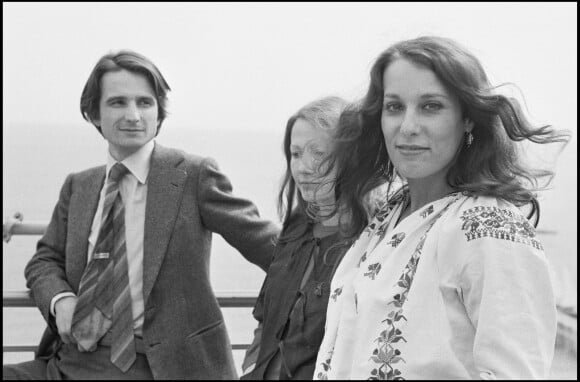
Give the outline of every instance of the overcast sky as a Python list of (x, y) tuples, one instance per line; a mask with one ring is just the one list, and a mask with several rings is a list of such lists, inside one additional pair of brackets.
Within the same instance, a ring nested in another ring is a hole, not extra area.
[(316, 97), (335, 94), (352, 99), (362, 96), (367, 86), (369, 68), (378, 54), (393, 42), (426, 34), (435, 34), (453, 38), (466, 46), (480, 58), (495, 83), (509, 81), (516, 83), (522, 91), (533, 119), (576, 131), (577, 111), (577, 3), (479, 3), (400, 3), (274, 3), (270, 4), (256, 3), (3, 3), (3, 129), (9, 129), (14, 123), (83, 124), (78, 106), (81, 90), (92, 68), (100, 56), (112, 50), (128, 48), (141, 52), (156, 63), (171, 86), (168, 124), (174, 129), (193, 128), (278, 129), (297, 108)]

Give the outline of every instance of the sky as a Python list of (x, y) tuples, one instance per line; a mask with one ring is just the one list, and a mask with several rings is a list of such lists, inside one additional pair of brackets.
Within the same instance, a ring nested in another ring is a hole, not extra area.
[(467, 47), (482, 61), (494, 83), (514, 82), (522, 92), (534, 120), (575, 130), (577, 117), (577, 7), (575, 3), (198, 3), (9, 3), (3, 2), (3, 120), (5, 129), (16, 123), (47, 124), (82, 124), (78, 103), (82, 88), (93, 66), (104, 53), (124, 48), (136, 50), (156, 62), (171, 87), (168, 122), (177, 130), (195, 127), (258, 130), (277, 128), (298, 108), (312, 99), (335, 94), (353, 100), (363, 95), (367, 85), (370, 66), (379, 53), (396, 41), (428, 34), (451, 37)]

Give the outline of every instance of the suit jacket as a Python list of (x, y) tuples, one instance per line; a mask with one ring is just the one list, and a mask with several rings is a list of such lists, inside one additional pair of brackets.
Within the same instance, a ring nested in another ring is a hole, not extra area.
[[(219, 306), (210, 284), (209, 259), (213, 232), (219, 233), (248, 260), (266, 271), (272, 258), (273, 245), (272, 238), (278, 234), (278, 227), (260, 218), (256, 207), (249, 201), (231, 196), (232, 187), (229, 181), (219, 170), (215, 161), (156, 145), (152, 155), (148, 183), (144, 239), (143, 295), (145, 303), (143, 333), (147, 359), (155, 379), (231, 379), (236, 377), (230, 342)], [(36, 355), (40, 357), (51, 357), (58, 349), (60, 340), (54, 319), (49, 312), (51, 299), (60, 292), (71, 291), (77, 294), (82, 274), (87, 264), (88, 237), (105, 177), (105, 165), (68, 176), (61, 190), (59, 198), (46, 232), (37, 244), (37, 251), (26, 267), (25, 276), (33, 297), (48, 325)]]

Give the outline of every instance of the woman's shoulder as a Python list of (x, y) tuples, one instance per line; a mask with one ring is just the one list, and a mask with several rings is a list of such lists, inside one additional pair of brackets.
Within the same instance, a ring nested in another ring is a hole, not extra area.
[(514, 213), (520, 213), (518, 208), (512, 203), (506, 200), (496, 197), (488, 196), (475, 195), (465, 192), (461, 193), (457, 204), (457, 212), (463, 214), (467, 211), (484, 210), (494, 210), (499, 209), (507, 211), (511, 211)]
[(480, 239), (497, 239), (503, 241), (519, 242), (530, 245), (537, 249), (543, 249), (536, 237), (536, 232), (534, 226), (524, 215), (520, 209), (510, 202), (497, 197), (462, 194), (454, 207), (450, 209), (442, 228), (443, 234), (449, 237), (460, 236), (467, 242), (476, 241)]
[(486, 218), (487, 221), (494, 220), (503, 219), (507, 221), (520, 220), (527, 220), (520, 209), (511, 202), (501, 198), (490, 196), (485, 196), (473, 195), (466, 193), (462, 193), (458, 201), (457, 206), (454, 210), (454, 212), (462, 221), (470, 218)]

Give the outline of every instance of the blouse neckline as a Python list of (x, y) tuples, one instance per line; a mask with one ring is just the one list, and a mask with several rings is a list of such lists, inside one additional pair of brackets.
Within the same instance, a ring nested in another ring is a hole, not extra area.
[(392, 227), (394, 229), (399, 228), (403, 223), (407, 222), (411, 218), (415, 216), (431, 206), (438, 204), (447, 199), (456, 195), (462, 191), (453, 191), (443, 196), (424, 205), (408, 215), (400, 221), (399, 220), (407, 205), (410, 204), (410, 194), (408, 190), (405, 190), (401, 200), (398, 204), (396, 209), (393, 213), (393, 219), (394, 223)]

